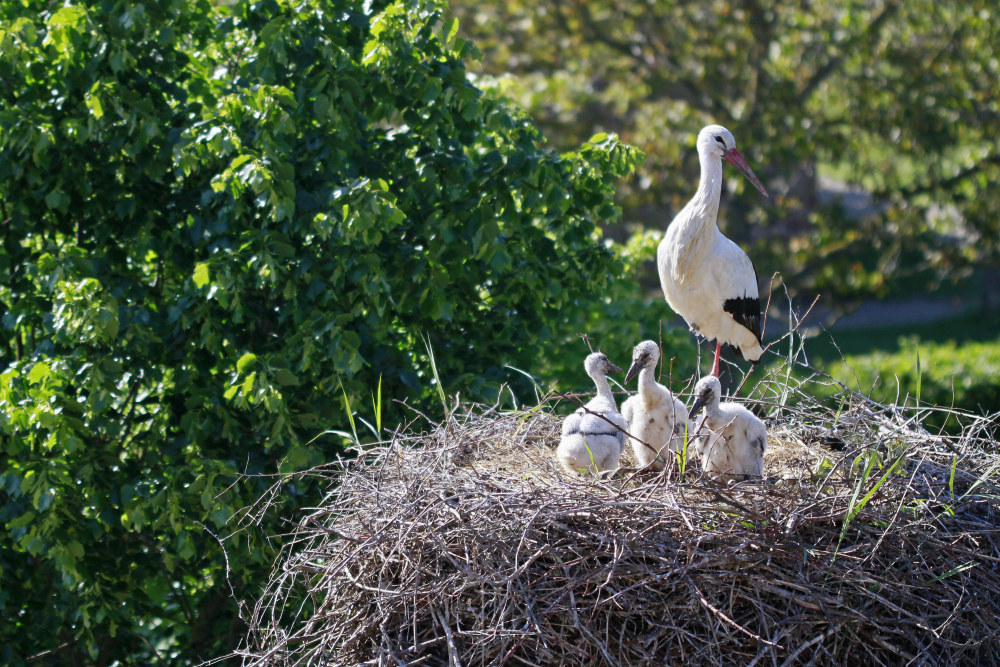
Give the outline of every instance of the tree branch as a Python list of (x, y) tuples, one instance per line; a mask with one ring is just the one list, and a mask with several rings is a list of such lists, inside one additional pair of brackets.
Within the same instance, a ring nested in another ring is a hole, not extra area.
[(846, 52), (861, 43), (869, 42), (875, 38), (883, 26), (899, 8), (898, 3), (890, 3), (885, 6), (880, 14), (872, 20), (866, 28), (853, 38), (848, 40), (841, 45), (840, 53), (832, 58), (823, 66), (816, 71), (810, 79), (799, 96), (798, 103), (804, 105), (823, 81), (839, 69), (844, 60)]
[(749, 22), (755, 45), (752, 55), (752, 63), (754, 70), (754, 86), (748, 100), (749, 108), (744, 114), (743, 121), (750, 124), (758, 109), (756, 102), (759, 97), (758, 92), (762, 89), (766, 90), (770, 88), (770, 77), (764, 67), (765, 58), (768, 53), (770, 43), (774, 40), (773, 22), (768, 20), (766, 12), (757, 0), (744, 0), (743, 4), (750, 17)]
[[(978, 163), (961, 171), (955, 175), (942, 180), (908, 188), (898, 191), (900, 196), (905, 199), (937, 190), (949, 190), (964, 180), (974, 176), (988, 166), (1000, 164), (1000, 155), (993, 155), (983, 159)], [(874, 197), (886, 197), (889, 193), (885, 191), (873, 193)]]
[[(665, 83), (672, 83), (684, 90), (683, 99), (703, 111), (732, 117), (728, 109), (716, 99), (689, 80), (676, 75), (684, 70), (680, 64), (672, 59), (665, 51), (657, 51), (658, 58), (667, 65), (666, 69), (676, 76), (672, 79), (668, 79)], [(634, 43), (615, 39), (602, 30), (595, 21), (588, 7), (582, 3), (577, 6), (579, 16), (584, 26), (582, 37), (586, 39), (593, 39), (613, 50), (632, 59), (641, 67), (650, 69), (655, 72), (641, 55), (637, 55), (637, 51), (641, 54), (641, 45)], [(563, 31), (570, 35), (575, 34), (566, 21), (561, 0), (554, 0), (557, 9), (556, 14), (558, 22)], [(652, 100), (661, 97), (677, 97), (665, 91), (666, 85), (654, 86), (655, 92), (648, 97)]]

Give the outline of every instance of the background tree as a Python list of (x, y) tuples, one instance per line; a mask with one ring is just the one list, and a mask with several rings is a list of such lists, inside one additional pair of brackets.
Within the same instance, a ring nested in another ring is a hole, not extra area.
[[(730, 178), (719, 221), (726, 233), (751, 250), (761, 279), (779, 269), (794, 291), (825, 294), (828, 306), (960, 280), (976, 267), (997, 266), (1000, 196), (1000, 114), (1000, 32), (994, 4), (985, 0), (896, 2), (892, 0), (715, 0), (710, 2), (574, 0), (475, 2), (456, 0), (451, 9), (462, 20), (462, 34), (471, 36), (485, 52), (481, 72), (530, 112), (556, 146), (572, 146), (595, 131), (614, 131), (648, 155), (636, 179), (617, 191), (625, 225), (608, 233), (621, 240), (637, 225), (662, 230), (693, 192), (699, 172), (694, 140), (700, 127), (714, 121), (729, 127), (773, 196), (765, 201), (739, 178)], [(818, 197), (818, 176), (826, 174), (864, 187), (874, 196), (859, 218)]]
[[(502, 381), (531, 385), (505, 364), (530, 370), (540, 349), (558, 349), (623, 266), (595, 228), (617, 217), (610, 184), (640, 162), (641, 154), (604, 135), (562, 156), (535, 147), (542, 139), (527, 115), (484, 94), (470, 83), (464, 62), (478, 51), (441, 20), (437, 3), (240, 1), (218, 9), (207, 1), (57, 4), (30, 0), (0, 5), (0, 197), (3, 229), (0, 406), (0, 573), (0, 651), (7, 664), (184, 664), (221, 655), (242, 633), (229, 590), (244, 598), (264, 581), (285, 524), (273, 515), (263, 525), (271, 540), (239, 531), (227, 540), (228, 562), (210, 531), (228, 534), (227, 520), (254, 501), (271, 481), (250, 475), (300, 469), (336, 455), (344, 438), (322, 432), (348, 429), (348, 414), (364, 408), (378, 387), (383, 426), (410, 414), (389, 399), (425, 401), (433, 392), (427, 344), (434, 350), (443, 387), (466, 398), (494, 398)], [(320, 497), (313, 487), (291, 482), (284, 488), (285, 516)]]

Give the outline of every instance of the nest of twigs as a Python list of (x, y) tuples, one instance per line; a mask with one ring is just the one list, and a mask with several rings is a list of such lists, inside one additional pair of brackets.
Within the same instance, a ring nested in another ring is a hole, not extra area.
[(992, 665), (1000, 662), (1000, 519), (993, 476), (999, 458), (985, 419), (975, 419), (960, 438), (926, 433), (912, 416), (847, 393), (833, 409), (800, 394), (791, 402), (785, 393), (783, 405), (758, 399), (759, 413), (768, 416), (769, 446), (764, 479), (725, 485), (703, 477), (694, 468), (656, 473), (625, 469), (607, 480), (566, 475), (554, 462), (560, 418), (544, 408), (511, 412), (464, 404), (428, 433), (401, 433), (387, 443), (358, 450), (355, 457), (303, 473), (328, 479), (332, 490), (322, 507), (303, 517), (251, 617), (248, 644), (239, 652), (245, 665), (771, 665)]

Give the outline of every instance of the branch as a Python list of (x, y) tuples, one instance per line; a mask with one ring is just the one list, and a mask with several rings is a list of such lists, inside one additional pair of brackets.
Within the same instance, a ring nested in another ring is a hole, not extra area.
[[(990, 165), (996, 165), (1000, 164), (1000, 155), (993, 155), (986, 158), (974, 165), (961, 171), (955, 175), (940, 181), (918, 186), (914, 186), (899, 191), (900, 196), (904, 199), (936, 190), (947, 190), (952, 188), (964, 180), (975, 175)], [(889, 193), (883, 192), (872, 193), (876, 197), (884, 197)]]
[(814, 73), (799, 96), (798, 105), (804, 104), (811, 96), (823, 81), (839, 69), (845, 59), (845, 54), (859, 44), (872, 42), (885, 23), (899, 8), (898, 3), (889, 3), (875, 19), (860, 33), (853, 38), (841, 44), (840, 53), (832, 58), (823, 66)]
[[(770, 348), (798, 332), (799, 329), (820, 299), (818, 294), (802, 318), (798, 318), (795, 326), (788, 332), (779, 338), (773, 341), (764, 347), (761, 356), (770, 351)], [(752, 372), (752, 368), (751, 371), (744, 375), (743, 379), (733, 394), (735, 397), (746, 383)], [(781, 355), (773, 353), (780, 358), (785, 358)], [(770, 294), (768, 300), (768, 308), (770, 301)], [(755, 367), (759, 360), (753, 364)]]
[(75, 639), (66, 642), (59, 646), (53, 649), (46, 650), (32, 656), (25, 658), (25, 662), (31, 662), (48, 655), (57, 653), (68, 646), (77, 643)]
[(131, 406), (124, 420), (122, 431), (125, 436), (120, 442), (118, 449), (119, 454), (126, 449), (132, 439), (129, 433), (136, 405), (135, 397), (141, 383), (141, 377), (136, 377), (136, 381), (131, 388), (122, 406), (123, 409), (131, 400)]
[(778, 644), (767, 640), (743, 627), (727, 616), (718, 609), (709, 603), (703, 594), (693, 583), (689, 577), (685, 576), (684, 581), (698, 597), (701, 604), (711, 611), (716, 617), (754, 639), (763, 644), (781, 649), (785, 648)]
[[(596, 40), (615, 51), (637, 62), (641, 67), (649, 68), (649, 64), (632, 49), (638, 48), (641, 50), (641, 46), (633, 42), (617, 40), (601, 30), (595, 22), (587, 5), (579, 4), (578, 14), (584, 26), (583, 37)], [(726, 107), (690, 80), (678, 77), (672, 81), (685, 90), (687, 101), (701, 110), (732, 118), (732, 115)], [(659, 51), (658, 56), (667, 65), (666, 69), (676, 75), (684, 69), (664, 51)], [(568, 24), (562, 11), (562, 0), (554, 0), (557, 8), (556, 15), (560, 26), (567, 34), (572, 35), (573, 31)], [(648, 98), (673, 97), (666, 93), (653, 93)], [(657, 69), (651, 68), (655, 75)]]
[(757, 0), (743, 0), (743, 5), (750, 16), (749, 24), (756, 47), (753, 51), (752, 57), (754, 72), (754, 84), (749, 96), (749, 108), (743, 117), (743, 122), (748, 123), (755, 117), (758, 107), (757, 103), (759, 90), (770, 88), (770, 77), (764, 66), (769, 44), (774, 39), (773, 28), (773, 21), (768, 21), (766, 12)]

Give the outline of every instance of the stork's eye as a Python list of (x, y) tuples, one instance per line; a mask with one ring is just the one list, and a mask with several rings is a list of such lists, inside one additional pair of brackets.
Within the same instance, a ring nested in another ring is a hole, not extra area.
[(725, 143), (721, 136), (714, 136), (715, 140), (718, 141), (725, 149)]

